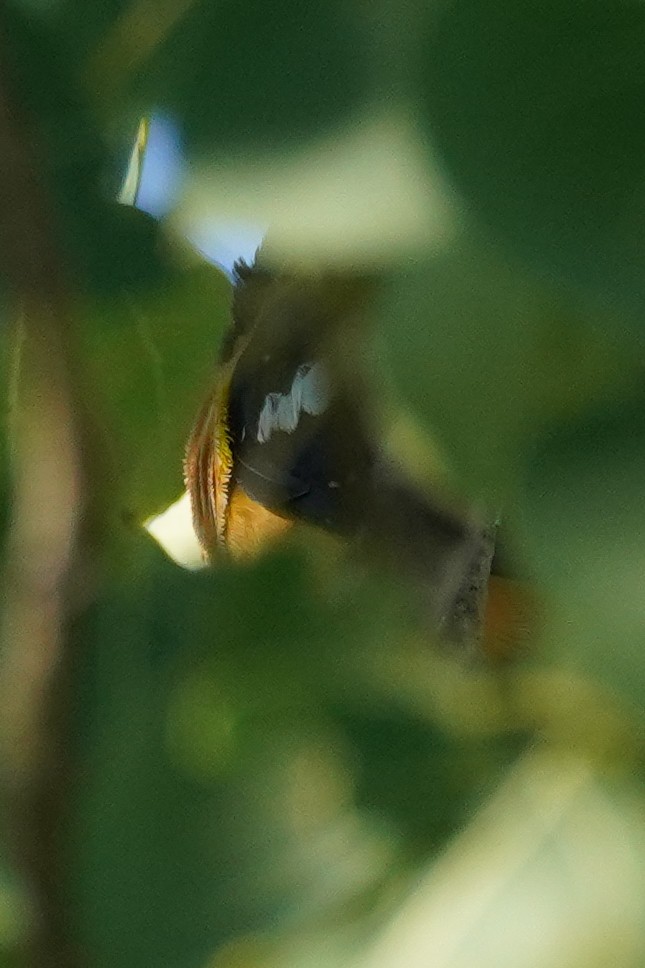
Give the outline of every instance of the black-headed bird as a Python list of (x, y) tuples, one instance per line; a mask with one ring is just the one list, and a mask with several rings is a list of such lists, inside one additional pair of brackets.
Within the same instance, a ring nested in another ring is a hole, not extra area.
[(471, 589), (472, 577), (484, 552), (482, 521), (437, 493), (431, 495), (408, 479), (382, 445), (370, 386), (359, 360), (366, 340), (365, 323), (371, 288), (369, 280), (332, 273), (316, 276), (283, 272), (237, 262), (231, 325), (223, 341), (215, 383), (197, 419), (186, 449), (185, 472), (196, 532), (207, 557), (212, 561), (222, 552), (238, 559), (253, 557), (300, 522), (333, 532), (392, 568), (416, 587), (435, 628), (447, 638), (458, 636), (456, 617)]

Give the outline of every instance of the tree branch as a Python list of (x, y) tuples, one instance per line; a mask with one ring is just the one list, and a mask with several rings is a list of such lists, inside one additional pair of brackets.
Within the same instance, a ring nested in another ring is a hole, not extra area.
[(6, 606), (3, 618), (0, 681), (0, 737), (12, 856), (26, 884), (34, 910), (30, 963), (49, 968), (73, 968), (81, 963), (74, 946), (65, 893), (66, 864), (63, 837), (67, 816), (71, 776), (69, 688), (73, 661), (69, 626), (89, 563), (82, 539), (85, 528), (83, 433), (84, 416), (70, 376), (71, 328), (71, 299), (51, 205), (39, 178), (39, 160), (33, 133), (12, 94), (5, 71), (0, 76), (0, 255), (11, 290), (19, 303), (25, 338), (20, 388), (13, 421), (16, 426), (13, 474), (13, 500), (5, 576)]

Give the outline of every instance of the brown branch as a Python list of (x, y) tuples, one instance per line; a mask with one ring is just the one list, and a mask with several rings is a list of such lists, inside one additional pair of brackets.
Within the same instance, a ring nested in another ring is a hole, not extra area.
[(51, 968), (75, 968), (80, 962), (74, 948), (64, 881), (67, 876), (63, 838), (67, 815), (71, 777), (69, 686), (73, 659), (69, 625), (88, 563), (82, 547), (85, 516), (83, 497), (82, 411), (70, 378), (70, 345), (72, 341), (70, 298), (52, 207), (39, 178), (38, 154), (28, 120), (20, 111), (5, 72), (0, 75), (0, 252), (10, 287), (20, 307), (25, 339), (16, 428), (12, 514), (7, 550), (0, 678), (0, 739), (10, 852), (26, 885), (32, 906), (31, 964)]

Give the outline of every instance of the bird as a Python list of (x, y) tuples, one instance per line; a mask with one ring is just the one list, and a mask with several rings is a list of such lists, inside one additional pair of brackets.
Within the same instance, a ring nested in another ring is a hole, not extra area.
[[(431, 493), (411, 480), (383, 443), (374, 390), (361, 363), (362, 349), (369, 338), (368, 308), (375, 282), (367, 275), (332, 272), (314, 274), (274, 268), (257, 255), (254, 262), (236, 261), (230, 323), (222, 341), (213, 383), (196, 418), (185, 451), (184, 476), (191, 503), (194, 528), (207, 561), (214, 562), (222, 556), (250, 561), (301, 525), (331, 533), (413, 585), (433, 631), (445, 641), (463, 638), (464, 617), (487, 547), (485, 537), (491, 533), (481, 515), (449, 498), (439, 484)], [(516, 609), (515, 584), (498, 576), (489, 581), (484, 640), (494, 633), (497, 654), (506, 654), (505, 636), (522, 637), (525, 608)]]

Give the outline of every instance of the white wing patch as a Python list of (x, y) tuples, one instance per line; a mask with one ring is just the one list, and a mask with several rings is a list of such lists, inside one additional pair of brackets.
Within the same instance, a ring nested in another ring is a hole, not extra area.
[(258, 421), (257, 438), (258, 443), (267, 443), (274, 431), (293, 432), (297, 427), (301, 414), (305, 413), (314, 416), (321, 414), (329, 404), (329, 385), (325, 370), (320, 362), (299, 365), (294, 377), (290, 391), (286, 393), (272, 392), (267, 395)]

